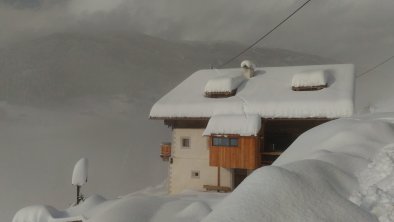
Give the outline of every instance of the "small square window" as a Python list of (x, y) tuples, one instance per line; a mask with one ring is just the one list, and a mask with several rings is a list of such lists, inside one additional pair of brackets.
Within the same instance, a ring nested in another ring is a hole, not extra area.
[(181, 144), (182, 148), (190, 148), (190, 138), (181, 138)]
[(200, 171), (194, 170), (195, 171), (191, 171), (191, 178), (200, 178)]

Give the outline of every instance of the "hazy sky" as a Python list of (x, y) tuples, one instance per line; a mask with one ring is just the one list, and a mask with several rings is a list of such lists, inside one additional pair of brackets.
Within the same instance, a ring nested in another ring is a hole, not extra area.
[[(193, 0), (39, 0), (0, 0), (0, 43), (4, 44), (27, 36), (37, 36), (59, 31), (90, 28), (94, 29), (125, 30), (136, 30), (156, 36), (177, 40), (220, 41), (236, 41), (244, 43), (250, 43), (274, 26), (305, 1), (297, 0)], [(332, 58), (345, 62), (357, 63), (359, 72), (392, 55), (394, 51), (393, 25), (394, 17), (394, 0), (311, 0), (313, 1), (261, 44), (262, 46), (284, 48)]]

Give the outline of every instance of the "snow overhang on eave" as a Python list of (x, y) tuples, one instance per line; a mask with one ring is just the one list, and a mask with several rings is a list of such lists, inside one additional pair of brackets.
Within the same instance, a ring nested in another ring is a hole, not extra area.
[(257, 136), (261, 128), (261, 116), (255, 114), (243, 115), (218, 115), (211, 117), (205, 130), (203, 133), (203, 136), (220, 135), (228, 135), (251, 136)]

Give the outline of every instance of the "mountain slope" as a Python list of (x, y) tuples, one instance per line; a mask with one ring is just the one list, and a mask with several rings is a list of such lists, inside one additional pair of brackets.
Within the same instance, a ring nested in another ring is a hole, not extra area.
[[(233, 43), (218, 43), (172, 42), (136, 33), (59, 33), (26, 42), (11, 45), (0, 50), (0, 100), (24, 102), (39, 102), (56, 101), (88, 95), (126, 94), (138, 96), (152, 94), (157, 98), (196, 70), (219, 64), (241, 50), (244, 46)], [(242, 59), (248, 58), (254, 61), (257, 65), (272, 66), (316, 64), (330, 63), (330, 60), (280, 49), (268, 49), (256, 48), (229, 66), (237, 67)]]

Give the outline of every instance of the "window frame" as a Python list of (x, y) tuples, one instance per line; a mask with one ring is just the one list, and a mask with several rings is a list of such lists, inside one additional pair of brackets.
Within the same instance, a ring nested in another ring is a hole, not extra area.
[(191, 170), (191, 179), (200, 179), (200, 170)]
[[(191, 149), (191, 138), (189, 137), (181, 137), (180, 140), (180, 145), (182, 146), (179, 146), (183, 149)], [(184, 142), (186, 140), (188, 141), (187, 144), (188, 142), (187, 146), (183, 146), (185, 145)]]
[[(213, 147), (230, 147), (232, 148), (239, 147), (239, 137), (235, 137), (217, 136), (212, 136), (211, 139), (211, 144), (209, 144)], [(236, 143), (232, 143), (232, 141), (236, 141)], [(224, 139), (227, 142), (223, 142)], [(215, 143), (218, 142), (219, 139), (219, 143)]]

